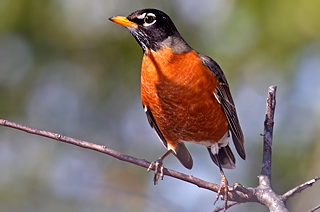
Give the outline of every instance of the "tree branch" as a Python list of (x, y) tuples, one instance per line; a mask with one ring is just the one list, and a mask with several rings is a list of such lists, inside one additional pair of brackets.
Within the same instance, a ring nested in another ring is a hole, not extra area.
[[(239, 203), (231, 201), (229, 201), (228, 203), (227, 201), (227, 205), (226, 209), (230, 208), (235, 205), (238, 205)], [(221, 211), (225, 209), (225, 205), (221, 205), (223, 206), (217, 206), (213, 211), (213, 212), (217, 212)]]
[[(95, 144), (65, 136), (55, 133), (38, 129), (33, 128), (20, 124), (8, 121), (9, 120), (0, 119), (0, 125), (24, 131), (28, 133), (45, 137), (49, 138), (74, 145), (84, 148), (89, 149), (103, 153), (123, 161), (127, 162), (146, 168), (148, 168), (151, 163), (143, 159), (139, 159), (119, 152), (108, 148), (106, 146), (100, 145)], [(164, 168), (164, 175), (185, 181), (186, 182), (193, 184), (201, 188), (216, 192), (217, 193), (220, 186), (214, 183), (210, 183), (198, 178), (191, 175), (187, 175), (170, 169)], [(249, 189), (239, 189), (229, 192), (229, 200), (234, 201), (241, 202), (245, 202), (252, 201), (254, 198), (252, 189), (248, 188)], [(152, 170), (154, 171), (154, 167)]]
[(274, 118), (276, 102), (276, 86), (270, 86), (268, 92), (268, 96), (266, 104), (266, 115), (264, 123), (263, 146), (263, 151), (262, 166), (261, 171), (258, 177), (259, 183), (257, 191), (257, 197), (260, 202), (268, 207), (270, 211), (274, 211), (289, 212), (285, 204), (285, 203), (279, 195), (275, 193), (271, 186), (271, 162), (272, 148), (273, 134)]
[(265, 182), (261, 182), (261, 183), (270, 185), (271, 173), (271, 163), (272, 147), (273, 135), (274, 117), (276, 102), (276, 86), (270, 86), (269, 88), (267, 101), (266, 112), (266, 117), (264, 122), (263, 147), (263, 155), (261, 173), (260, 171), (259, 180), (260, 176), (264, 176), (264, 178), (260, 180), (267, 180)]
[(282, 196), (283, 201), (286, 202), (288, 199), (296, 194), (301, 192), (307, 188), (310, 187), (319, 180), (320, 180), (320, 177), (319, 176), (315, 177), (315, 178), (308, 181), (288, 191), (284, 194)]
[[(263, 153), (262, 168), (259, 177), (259, 184), (256, 188), (244, 187), (240, 184), (236, 183), (230, 191), (228, 191), (228, 208), (240, 203), (251, 202), (258, 202), (268, 207), (270, 211), (288, 211), (285, 205), (287, 199), (307, 188), (311, 186), (320, 179), (318, 176), (316, 178), (294, 188), (282, 195), (277, 195), (273, 190), (271, 186), (271, 166), (272, 142), (274, 119), (275, 106), (276, 100), (275, 101), (276, 86), (270, 86), (269, 89), (267, 103), (266, 118), (264, 124), (265, 130), (264, 128), (263, 143), (264, 141)], [(28, 133), (45, 137), (96, 151), (109, 155), (123, 161), (131, 163), (145, 168), (149, 168), (150, 162), (130, 156), (108, 148), (105, 146), (95, 144), (65, 136), (51, 132), (37, 129), (2, 119), (0, 119), (0, 125), (24, 131)], [(164, 175), (166, 175), (195, 185), (201, 188), (209, 190), (217, 193), (219, 189), (219, 185), (202, 180), (191, 175), (187, 175), (176, 171), (164, 168)], [(220, 211), (222, 207), (217, 207), (214, 211)]]
[(319, 208), (320, 210), (320, 205), (317, 206), (309, 211), (310, 212), (314, 212), (318, 210)]
[[(76, 145), (83, 148), (89, 149), (103, 153), (123, 161), (127, 162), (146, 168), (148, 168), (151, 163), (143, 159), (139, 159), (119, 152), (108, 148), (106, 146), (100, 145), (95, 144), (65, 136), (55, 133), (47, 131), (37, 129), (33, 128), (6, 120), (0, 118), (0, 125), (5, 126), (24, 131), (28, 133), (45, 137), (71, 144)], [(193, 184), (201, 188), (217, 192), (219, 188), (219, 185), (202, 180), (198, 178), (165, 168), (163, 173), (168, 176), (182, 180)]]

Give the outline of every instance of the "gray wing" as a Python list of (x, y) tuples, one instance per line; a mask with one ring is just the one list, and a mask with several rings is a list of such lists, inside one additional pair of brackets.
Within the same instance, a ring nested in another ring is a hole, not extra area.
[(232, 137), (235, 146), (238, 153), (242, 159), (246, 158), (244, 146), (244, 137), (241, 129), (236, 110), (234, 102), (230, 92), (228, 83), (227, 82), (226, 78), (219, 65), (211, 58), (205, 55), (199, 54), (199, 56), (204, 64), (208, 67), (213, 74), (217, 77), (219, 81), (219, 85), (217, 89), (216, 93), (220, 101), (222, 108), (226, 115), (229, 124)]

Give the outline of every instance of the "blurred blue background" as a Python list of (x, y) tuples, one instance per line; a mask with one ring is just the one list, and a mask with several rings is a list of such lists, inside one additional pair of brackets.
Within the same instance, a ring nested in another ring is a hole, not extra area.
[[(137, 0), (0, 0), (0, 117), (33, 127), (104, 145), (124, 153), (151, 161), (156, 159), (166, 151), (147, 122), (140, 101), (140, 70), (142, 51), (130, 34), (122, 27), (109, 21), (109, 17), (116, 15), (127, 15), (138, 9), (151, 7), (163, 10), (172, 18), (183, 37), (196, 50), (213, 58), (221, 65), (228, 79), (236, 104), (239, 117), (244, 131), (247, 160), (243, 162), (237, 155), (237, 168), (226, 172), (230, 184), (238, 182), (246, 186), (256, 186), (261, 165), (263, 123), (265, 115), (265, 102), (269, 85), (278, 85), (272, 168), (272, 184), (277, 193), (281, 193), (319, 174), (320, 146), (319, 138), (320, 130), (320, 0), (253, 1), (217, 0), (177, 0), (171, 1)], [(145, 169), (119, 161), (103, 154), (3, 127), (0, 127), (0, 211), (20, 212), (37, 211), (55, 212), (64, 211), (169, 211), (212, 211), (215, 194), (192, 185), (167, 177), (155, 187), (152, 182), (153, 173), (147, 173)], [(194, 167), (191, 171), (184, 169), (174, 157), (170, 156), (165, 161), (165, 166), (213, 182), (220, 183), (220, 175), (218, 169), (212, 162), (204, 147), (192, 144), (187, 144), (194, 159)], [(307, 211), (320, 203), (320, 183), (288, 200), (289, 211)], [(243, 204), (235, 207), (229, 211), (269, 211), (259, 204)]]

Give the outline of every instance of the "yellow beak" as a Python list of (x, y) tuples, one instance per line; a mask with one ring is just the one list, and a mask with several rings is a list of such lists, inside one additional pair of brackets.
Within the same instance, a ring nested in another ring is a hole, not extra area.
[(138, 24), (135, 23), (129, 20), (125, 17), (121, 16), (113, 16), (115, 17), (111, 17), (109, 20), (114, 22), (125, 27), (129, 27), (137, 29), (138, 28)]

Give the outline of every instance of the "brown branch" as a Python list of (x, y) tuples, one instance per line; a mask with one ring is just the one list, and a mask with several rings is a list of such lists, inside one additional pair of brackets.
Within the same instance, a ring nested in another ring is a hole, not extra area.
[[(47, 131), (37, 129), (2, 119), (0, 119), (0, 125), (5, 126), (24, 131), (28, 133), (37, 135), (49, 138), (63, 142), (79, 146), (80, 147), (89, 149), (93, 150), (109, 155), (118, 159), (124, 161), (146, 168), (148, 168), (150, 164), (148, 161), (130, 156), (124, 154), (108, 148), (105, 146), (99, 145), (76, 139)], [(202, 180), (191, 175), (187, 175), (176, 171), (164, 168), (164, 175), (165, 175), (188, 182), (197, 186), (201, 188), (213, 191), (218, 193), (219, 185)], [(246, 202), (257, 202), (257, 201), (254, 195), (254, 188), (244, 188), (237, 185), (233, 191), (228, 192), (228, 199), (239, 203)]]
[[(273, 190), (271, 186), (271, 162), (273, 129), (274, 121), (276, 86), (270, 86), (268, 94), (266, 116), (264, 124), (265, 130), (264, 128), (263, 143), (264, 141), (263, 153), (262, 168), (259, 177), (259, 185), (255, 188), (247, 187), (249, 188), (244, 187), (240, 184), (235, 184), (228, 193), (228, 208), (240, 203), (251, 202), (258, 202), (268, 207), (270, 211), (280, 211), (284, 212), (289, 210), (285, 207), (286, 200), (310, 186), (320, 179), (319, 177), (318, 177), (292, 189), (282, 195), (277, 195)], [(111, 156), (123, 161), (131, 163), (145, 168), (149, 168), (150, 162), (130, 156), (124, 154), (108, 148), (105, 146), (99, 145), (76, 139), (47, 131), (37, 129), (2, 119), (0, 119), (0, 125), (24, 131), (31, 134), (42, 136), (56, 140), (103, 153)], [(205, 189), (216, 192), (219, 190), (219, 185), (202, 180), (191, 175), (187, 175), (176, 171), (164, 168), (164, 175), (179, 179)], [(220, 211), (222, 207), (218, 206), (214, 211)], [(313, 211), (318, 210), (318, 207), (312, 210)]]
[[(143, 159), (139, 159), (131, 156), (126, 155), (117, 151), (110, 149), (105, 146), (95, 144), (65, 136), (55, 133), (47, 131), (37, 129), (2, 119), (0, 119), (0, 125), (5, 126), (24, 131), (28, 133), (45, 137), (71, 144), (76, 145), (83, 148), (89, 149), (103, 153), (116, 158), (120, 160), (124, 161), (146, 168), (148, 168), (151, 163)], [(191, 175), (187, 175), (176, 171), (164, 168), (164, 175), (165, 175), (185, 181), (195, 185), (201, 188), (217, 192), (219, 188), (219, 185), (202, 180)], [(251, 197), (253, 193), (249, 190), (245, 190), (248, 192), (246, 194), (239, 191), (230, 192), (229, 199), (234, 201), (245, 202), (249, 200), (247, 197), (251, 192)]]

